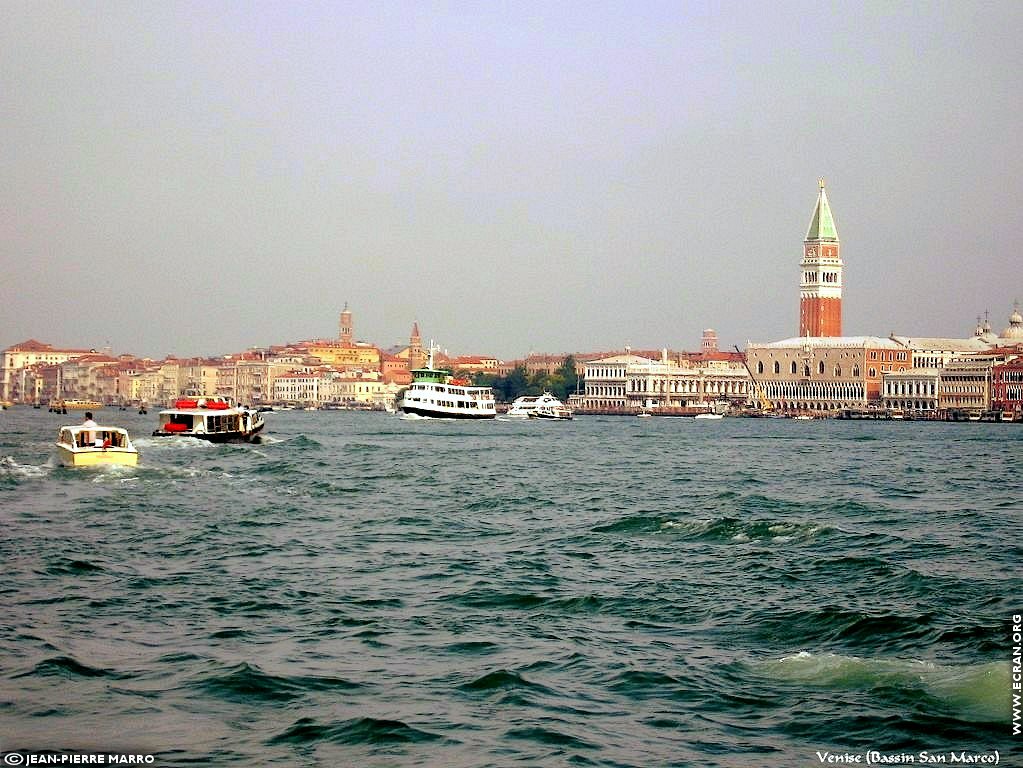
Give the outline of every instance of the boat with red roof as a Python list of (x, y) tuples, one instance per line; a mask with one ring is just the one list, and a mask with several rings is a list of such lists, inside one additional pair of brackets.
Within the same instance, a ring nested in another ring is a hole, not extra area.
[(265, 424), (260, 411), (235, 406), (225, 397), (183, 397), (175, 400), (173, 406), (159, 412), (159, 425), (152, 435), (161, 436), (193, 437), (213, 442), (243, 441), (256, 442)]

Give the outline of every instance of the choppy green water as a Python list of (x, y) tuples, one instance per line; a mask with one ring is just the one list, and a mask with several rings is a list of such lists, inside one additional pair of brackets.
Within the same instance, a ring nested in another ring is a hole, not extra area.
[(150, 752), (160, 765), (715, 766), (821, 765), (815, 751), (1000, 751), (1004, 765), (1021, 742), (1010, 735), (1010, 616), (1021, 611), (1023, 429), (1016, 425), (583, 418), (568, 423), (407, 421), (382, 414), (293, 412), (268, 415), (267, 441), (260, 445), (212, 446), (198, 441), (148, 438), (155, 418), (107, 409), (101, 416), (129, 427), (144, 454), (138, 469), (74, 470), (53, 467), (51, 445), (62, 416), (14, 408), (0, 415), (0, 514), (4, 573), (0, 588), (0, 749)]

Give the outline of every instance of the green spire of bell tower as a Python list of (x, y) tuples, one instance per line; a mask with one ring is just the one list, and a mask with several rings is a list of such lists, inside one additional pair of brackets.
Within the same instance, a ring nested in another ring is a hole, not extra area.
[(837, 230), (825, 189), (825, 181), (823, 177), (819, 179), (819, 196), (806, 236), (805, 241), (838, 241)]

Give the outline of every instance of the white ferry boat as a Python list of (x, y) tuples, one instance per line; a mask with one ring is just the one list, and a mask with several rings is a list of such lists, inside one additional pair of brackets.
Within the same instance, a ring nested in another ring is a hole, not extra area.
[(507, 418), (527, 418), (534, 412), (541, 408), (561, 408), (565, 407), (563, 403), (549, 392), (545, 392), (538, 396), (526, 396), (520, 397), (513, 401), (507, 412), (503, 415)]
[(111, 426), (64, 426), (60, 428), (56, 445), (59, 464), (70, 467), (122, 465), (127, 466), (136, 466), (139, 458), (138, 452), (125, 429)]
[(411, 370), (413, 382), (406, 390), (400, 406), (402, 413), (424, 417), (462, 419), (492, 419), (496, 417), (496, 406), (491, 388), (470, 386), (468, 381), (453, 378), (449, 371), (434, 368), (434, 348), (431, 344), (429, 360), (426, 368)]
[(172, 407), (159, 412), (159, 425), (152, 436), (194, 437), (214, 442), (243, 441), (254, 442), (265, 425), (262, 415), (259, 411), (232, 406), (226, 398), (214, 397), (178, 398)]

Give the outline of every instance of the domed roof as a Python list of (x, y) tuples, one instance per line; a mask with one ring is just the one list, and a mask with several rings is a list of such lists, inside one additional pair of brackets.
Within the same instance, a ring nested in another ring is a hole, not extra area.
[(1023, 339), (1023, 318), (1019, 311), (1019, 305), (1017, 301), (1014, 305), (1014, 310), (1009, 320), (1010, 325), (1002, 331), (1001, 336), (1002, 339), (1020, 340)]
[(980, 317), (977, 318), (978, 324), (975, 332), (975, 336), (988, 344), (996, 344), (998, 339), (997, 335), (993, 332), (989, 321), (986, 316), (988, 312), (985, 312), (985, 317), (982, 322)]

